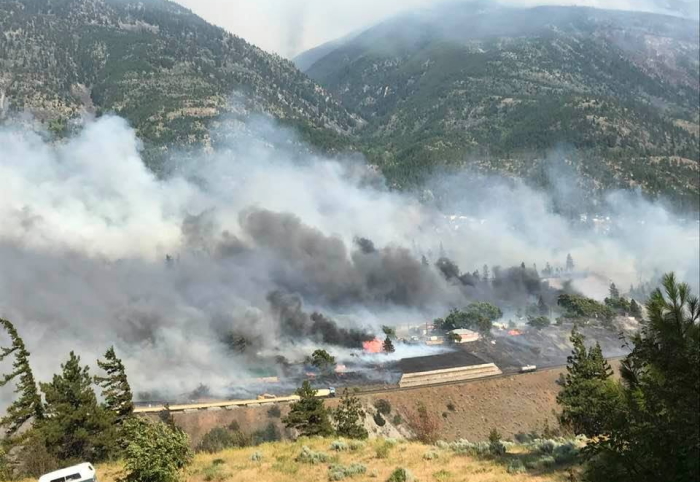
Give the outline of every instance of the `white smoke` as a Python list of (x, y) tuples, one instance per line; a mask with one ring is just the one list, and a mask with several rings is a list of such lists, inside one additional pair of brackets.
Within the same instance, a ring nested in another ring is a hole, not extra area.
[[(468, 272), (488, 265), (561, 264), (570, 252), (578, 266), (624, 286), (672, 270), (698, 287), (698, 220), (679, 220), (661, 206), (631, 194), (611, 193), (606, 208), (617, 230), (608, 236), (578, 229), (552, 211), (550, 198), (519, 183), (464, 174), (434, 180), (432, 192), (443, 200), (438, 204), (386, 189), (380, 175), (356, 159), (328, 159), (308, 152), (290, 133), (265, 120), (251, 122), (230, 136), (229, 144), (212, 155), (182, 162), (168, 179), (158, 179), (143, 165), (135, 132), (119, 117), (104, 117), (91, 123), (67, 142), (57, 145), (32, 132), (0, 130), (0, 179), (4, 180), (0, 208), (0, 315), (14, 321), (32, 353), (32, 363), (39, 378), (46, 381), (73, 349), (90, 365), (112, 344), (123, 357), (135, 389), (183, 393), (202, 383), (221, 391), (248, 374), (256, 362), (249, 354), (234, 354), (222, 340), (232, 331), (256, 342), (261, 355), (281, 354), (297, 359), (313, 345), (303, 336), (291, 336), (269, 296), (278, 290), (298, 296), (301, 310), (286, 312), (304, 329), (309, 329), (308, 313), (318, 310), (346, 328), (377, 330), (382, 324), (422, 323), (468, 301), (470, 294), (443, 279), (435, 268), (421, 266), (421, 255), (434, 263), (443, 251)], [(362, 254), (352, 247), (357, 236), (371, 239), (377, 251)], [(335, 348), (341, 361), (350, 356), (348, 350)], [(456, 224), (444, 215), (458, 215)]]

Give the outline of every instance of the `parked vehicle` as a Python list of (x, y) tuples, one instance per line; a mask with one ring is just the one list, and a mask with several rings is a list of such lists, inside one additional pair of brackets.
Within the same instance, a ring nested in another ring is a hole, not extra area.
[(62, 469), (43, 475), (39, 478), (39, 482), (97, 482), (96, 472), (93, 466), (89, 463), (83, 463), (75, 466)]
[(329, 387), (329, 391), (328, 396), (331, 398), (335, 398), (336, 394), (336, 389), (333, 387)]
[(533, 372), (537, 370), (537, 367), (534, 365), (529, 365), (521, 367), (520, 372), (521, 373)]

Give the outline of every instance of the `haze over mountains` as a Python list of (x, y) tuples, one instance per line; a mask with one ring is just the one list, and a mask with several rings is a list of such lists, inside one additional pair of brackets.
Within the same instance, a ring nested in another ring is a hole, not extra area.
[(498, 7), (489, 2), (447, 4), (430, 10), (398, 16), (339, 43), (321, 46), (298, 57), (295, 61), (314, 79), (336, 95), (348, 107), (369, 122), (360, 135), (366, 140), (371, 159), (379, 163), (392, 180), (410, 183), (435, 164), (458, 162), (505, 171), (524, 177), (539, 175), (537, 166), (548, 150), (560, 147), (565, 156), (586, 158), (575, 165), (578, 172), (598, 185), (622, 187), (640, 185), (648, 190), (683, 197), (691, 204), (697, 195), (698, 123), (698, 22), (668, 16), (570, 7), (540, 7), (525, 9)]
[(296, 61), (312, 79), (297, 71), (291, 62), (265, 52), (167, 0), (1, 0), (0, 5), (0, 116), (27, 111), (62, 136), (80, 112), (115, 112), (129, 120), (147, 145), (146, 161), (157, 169), (167, 145), (189, 150), (217, 145), (211, 128), (260, 110), (298, 128), (311, 144), (334, 150), (358, 149), (380, 167), (391, 184), (402, 189), (420, 184), (431, 170), (465, 166), (519, 176), (543, 185), (549, 157), (564, 159), (590, 189), (641, 187), (652, 195), (665, 195), (684, 208), (698, 209), (698, 21), (661, 15), (570, 7), (511, 8), (487, 2), (446, 3), (419, 13), (406, 13), (301, 55)]

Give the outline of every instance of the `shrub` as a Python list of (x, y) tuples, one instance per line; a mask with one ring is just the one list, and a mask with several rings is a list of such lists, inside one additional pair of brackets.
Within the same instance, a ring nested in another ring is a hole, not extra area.
[(502, 437), (501, 435), (496, 428), (492, 428), (490, 432), (489, 437), (489, 441), (490, 443), (499, 442), (501, 441)]
[(202, 452), (206, 452), (211, 454), (216, 453), (231, 447), (235, 446), (236, 440), (232, 432), (222, 427), (216, 427), (205, 434), (197, 448), (197, 451)]
[(507, 451), (505, 446), (502, 442), (498, 441), (494, 442), (489, 443), (489, 451), (492, 455), (497, 456), (501, 456), (505, 455)]
[(352, 451), (357, 451), (365, 447), (365, 443), (361, 441), (354, 441), (354, 440), (349, 442), (349, 449)]
[(386, 444), (387, 444), (393, 447), (394, 446), (395, 446), (400, 442), (396, 439), (394, 438), (385, 438), (384, 440)]
[(215, 458), (212, 462), (213, 465), (221, 465), (225, 464), (225, 463), (224, 459), (218, 458), (216, 460)]
[(440, 431), (441, 422), (437, 417), (428, 411), (425, 405), (419, 403), (416, 407), (415, 411), (409, 411), (407, 414), (407, 419), (409, 424), (416, 435), (417, 439), (426, 444), (431, 444), (437, 441), (439, 431)]
[(377, 447), (376, 450), (376, 457), (380, 459), (384, 459), (388, 457), (391, 447), (392, 446), (386, 443), (383, 443)]
[(423, 457), (424, 460), (434, 460), (439, 458), (439, 454), (437, 452), (433, 451), (429, 451), (424, 454)]
[(212, 465), (208, 466), (203, 470), (204, 480), (208, 482), (213, 482), (211, 481), (220, 482), (227, 478), (226, 474), (222, 470), (222, 464), (218, 464), (212, 463)]
[(522, 462), (518, 459), (513, 459), (509, 464), (507, 468), (507, 472), (510, 474), (515, 474), (526, 473), (526, 469)]
[(273, 418), (280, 418), (281, 416), (281, 410), (277, 405), (273, 405), (267, 412), (268, 417)]
[(257, 451), (252, 454), (251, 453), (250, 459), (251, 461), (258, 462), (262, 461), (263, 457), (262, 453), (261, 453)]
[(543, 454), (553, 454), (554, 451), (558, 444), (554, 440), (540, 439), (534, 442), (535, 450)]
[(128, 442), (124, 451), (124, 465), (127, 482), (178, 482), (181, 470), (192, 462), (192, 454), (189, 447), (189, 438), (181, 429), (174, 429), (161, 422), (152, 422), (136, 417), (127, 420), (124, 425), (125, 437)]
[(347, 451), (349, 448), (348, 444), (340, 440), (336, 440), (331, 443), (330, 448), (332, 450), (340, 452), (341, 451)]
[(395, 414), (393, 418), (392, 423), (396, 426), (401, 425), (399, 424), (403, 423), (403, 420), (400, 414)]
[(553, 454), (555, 461), (560, 464), (569, 463), (573, 462), (579, 455), (579, 450), (577, 446), (572, 442), (568, 442), (555, 448)]
[(556, 463), (556, 461), (554, 457), (549, 455), (546, 455), (541, 457), (538, 461), (538, 466), (542, 468), (549, 468), (553, 467)]
[(387, 482), (411, 482), (415, 480), (412, 474), (409, 470), (402, 468), (395, 469), (387, 480)]
[(249, 438), (241, 432), (235, 432), (240, 434), (239, 439), (236, 446), (243, 447), (251, 445), (257, 445), (268, 442), (273, 442), (281, 440), (282, 437), (280, 431), (274, 423), (270, 422), (265, 428), (254, 432)]
[(392, 408), (390, 402), (384, 399), (379, 399), (374, 402), (374, 406), (378, 412), (384, 415), (389, 415), (391, 412)]
[(315, 452), (307, 446), (303, 446), (301, 452), (295, 459), (297, 462), (310, 464), (315, 465), (322, 463), (326, 463), (329, 459), (328, 455), (322, 452)]
[(448, 410), (454, 412), (456, 411), (456, 407), (453, 402), (449, 402), (447, 405)]
[(329, 467), (329, 480), (333, 481), (337, 481), (342, 480), (349, 477), (353, 477), (357, 475), (361, 475), (366, 473), (367, 469), (365, 465), (357, 463), (354, 463), (349, 466), (345, 466), (338, 464), (334, 464)]
[(374, 421), (377, 426), (382, 427), (386, 424), (386, 422), (384, 418), (382, 416), (380, 412), (378, 412), (373, 415), (373, 417)]

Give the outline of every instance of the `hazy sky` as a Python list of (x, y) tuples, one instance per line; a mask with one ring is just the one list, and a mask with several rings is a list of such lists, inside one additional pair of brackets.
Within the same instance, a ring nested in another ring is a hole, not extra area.
[[(286, 57), (291, 57), (303, 51), (371, 24), (400, 11), (441, 3), (445, 0), (175, 0), (207, 20), (228, 30), (266, 50), (275, 52)], [(509, 3), (527, 6), (542, 4), (570, 4), (584, 6), (651, 11), (666, 11), (674, 9), (690, 12), (694, 17), (698, 16), (698, 0), (508, 0)]]

